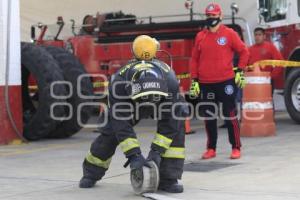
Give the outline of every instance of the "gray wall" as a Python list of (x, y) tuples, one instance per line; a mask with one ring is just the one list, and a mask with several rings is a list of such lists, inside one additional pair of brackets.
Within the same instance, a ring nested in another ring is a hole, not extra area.
[[(75, 19), (78, 25), (82, 22), (83, 17), (87, 14), (95, 15), (98, 10), (101, 13), (123, 10), (124, 13), (132, 13), (139, 17), (145, 16), (183, 14), (188, 14), (189, 11), (184, 7), (185, 0), (107, 0), (50, 0), (20, 0), (21, 14), (21, 37), (23, 41), (29, 41), (30, 29), (31, 24), (35, 24), (41, 22), (48, 24), (54, 24), (57, 16), (63, 16), (65, 21), (67, 22), (71, 19)], [(230, 14), (230, 10), (229, 8), (231, 3), (235, 2), (239, 4), (240, 8), (239, 16), (246, 18), (249, 22), (252, 29), (256, 24), (257, 19), (256, 12), (256, 0), (216, 0), (213, 2), (217, 2), (222, 5), (225, 14)], [(203, 13), (205, 6), (212, 1), (206, 0), (194, 0), (194, 11)]]

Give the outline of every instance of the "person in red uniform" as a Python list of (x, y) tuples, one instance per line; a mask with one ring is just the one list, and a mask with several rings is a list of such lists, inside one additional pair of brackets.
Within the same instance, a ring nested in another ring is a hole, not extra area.
[[(207, 134), (207, 150), (202, 156), (203, 159), (209, 159), (216, 156), (217, 134), (217, 126), (218, 110), (220, 109), (228, 129), (229, 140), (232, 146), (232, 150), (230, 158), (237, 159), (241, 157), (241, 146), (239, 124), (237, 117), (237, 111), (235, 101), (238, 86), (242, 87), (244, 84), (244, 79), (236, 80), (236, 74), (241, 72), (246, 66), (248, 62), (249, 54), (248, 50), (246, 46), (235, 31), (227, 27), (221, 23), (223, 17), (220, 5), (214, 3), (210, 3), (205, 10), (206, 16), (207, 27), (196, 35), (195, 42), (192, 52), (191, 63), (190, 62), (192, 81), (190, 92), (190, 96), (198, 96), (201, 102), (200, 113), (204, 116), (205, 126)], [(233, 58), (235, 52), (239, 55), (238, 71), (233, 71)]]
[[(250, 47), (249, 48), (250, 57), (249, 58), (249, 65), (251, 65), (258, 61), (263, 60), (282, 60), (283, 58), (281, 54), (274, 45), (270, 42), (266, 41), (266, 36), (265, 31), (262, 27), (258, 27), (254, 29), (254, 32), (255, 44)], [(272, 86), (272, 90), (273, 92), (274, 81), (278, 79), (280, 79), (280, 77), (283, 73), (283, 68), (279, 67), (265, 66), (267, 67), (261, 68), (262, 71), (266, 71), (271, 73)]]

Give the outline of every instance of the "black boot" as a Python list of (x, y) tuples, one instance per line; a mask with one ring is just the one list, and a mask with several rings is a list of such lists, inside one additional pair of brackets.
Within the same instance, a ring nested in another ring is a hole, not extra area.
[(159, 184), (158, 190), (160, 190), (170, 193), (182, 193), (183, 191), (184, 190), (182, 185), (178, 183), (177, 179), (162, 179)]
[(96, 180), (91, 179), (83, 177), (82, 177), (79, 183), (79, 187), (82, 188), (90, 188), (94, 187), (95, 183), (96, 185)]

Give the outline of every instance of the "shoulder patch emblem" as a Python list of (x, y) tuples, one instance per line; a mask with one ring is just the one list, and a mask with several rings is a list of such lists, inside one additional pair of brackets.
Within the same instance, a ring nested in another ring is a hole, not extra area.
[(222, 46), (226, 45), (227, 43), (227, 38), (225, 37), (220, 37), (219, 39), (218, 37), (217, 43)]
[(226, 85), (225, 88), (225, 93), (228, 95), (232, 95), (234, 93), (234, 89), (232, 85)]

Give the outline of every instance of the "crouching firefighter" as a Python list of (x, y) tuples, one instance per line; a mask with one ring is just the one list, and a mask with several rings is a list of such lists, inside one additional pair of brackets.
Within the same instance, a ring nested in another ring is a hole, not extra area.
[[(89, 188), (94, 186), (96, 182), (102, 178), (108, 169), (117, 146), (119, 144), (127, 159), (131, 169), (138, 169), (148, 165), (148, 161), (153, 161), (159, 167), (160, 181), (157, 189), (172, 193), (179, 193), (183, 192), (183, 186), (177, 182), (182, 177), (185, 154), (184, 142), (185, 138), (184, 129), (184, 118), (188, 113), (183, 98), (179, 94), (179, 85), (174, 72), (168, 65), (154, 58), (158, 47), (158, 43), (155, 39), (145, 35), (141, 35), (134, 40), (132, 49), (136, 59), (131, 61), (112, 76), (109, 86), (109, 94), (108, 123), (100, 129), (101, 135), (97, 137), (92, 144), (88, 153), (83, 163), (83, 176), (80, 181), (79, 187), (84, 188)], [(139, 142), (133, 129), (140, 119), (150, 117), (157, 119), (157, 132), (151, 145), (151, 149), (146, 159), (142, 154)]]

